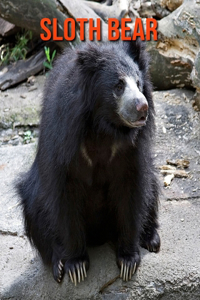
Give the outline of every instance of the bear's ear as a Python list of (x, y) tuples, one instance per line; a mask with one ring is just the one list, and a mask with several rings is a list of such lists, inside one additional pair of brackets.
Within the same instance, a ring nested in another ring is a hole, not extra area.
[(97, 47), (95, 47), (91, 45), (89, 45), (89, 47), (77, 50), (77, 62), (80, 67), (84, 70), (85, 69), (92, 71), (98, 70), (101, 64), (102, 64), (104, 60), (101, 53), (100, 52)]
[(140, 70), (144, 72), (147, 72), (149, 63), (149, 57), (146, 51), (146, 49), (145, 42), (141, 41), (140, 37), (135, 40), (133, 40), (125, 42), (124, 43), (126, 50), (131, 58), (138, 63)]

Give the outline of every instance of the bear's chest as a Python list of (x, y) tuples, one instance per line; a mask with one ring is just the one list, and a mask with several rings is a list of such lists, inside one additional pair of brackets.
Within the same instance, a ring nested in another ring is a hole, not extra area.
[(112, 152), (111, 147), (107, 148), (101, 147), (88, 147), (84, 145), (81, 150), (81, 162), (79, 166), (81, 171), (84, 176), (83, 180), (88, 186), (96, 188), (97, 187), (102, 187), (109, 179), (109, 168), (108, 164), (112, 158)]
[(90, 166), (94, 169), (97, 165), (102, 166), (106, 166), (112, 161), (116, 154), (118, 149), (120, 146), (119, 142), (115, 141), (112, 137), (101, 135), (97, 136), (99, 137), (93, 136), (89, 136), (84, 142), (81, 147), (81, 152), (82, 156), (88, 164)]
[(86, 163), (94, 170), (98, 166), (106, 166), (108, 162), (112, 160), (112, 155), (113, 157), (112, 151), (112, 147), (111, 145), (105, 146), (106, 145), (102, 145), (96, 146), (98, 145), (93, 145), (89, 144), (89, 145), (84, 144), (81, 148), (81, 154)]
[(117, 155), (119, 144), (108, 139), (101, 139), (96, 141), (90, 140), (84, 142), (81, 147), (79, 157), (79, 163), (77, 166), (79, 175), (82, 177), (83, 182), (93, 189), (97, 190), (97, 188), (102, 189), (103, 186), (108, 185), (112, 175), (111, 176), (113, 166), (113, 162), (115, 161)]

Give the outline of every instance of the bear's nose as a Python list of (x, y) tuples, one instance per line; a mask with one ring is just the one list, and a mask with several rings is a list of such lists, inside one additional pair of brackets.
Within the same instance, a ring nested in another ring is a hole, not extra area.
[(136, 108), (138, 112), (146, 112), (148, 109), (148, 104), (145, 98), (140, 98), (142, 99), (137, 99), (136, 102)]

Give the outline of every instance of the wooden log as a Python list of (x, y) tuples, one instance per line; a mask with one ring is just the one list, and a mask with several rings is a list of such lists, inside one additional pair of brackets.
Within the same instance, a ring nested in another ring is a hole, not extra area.
[(100, 17), (106, 21), (107, 21), (108, 18), (115, 18), (119, 20), (120, 20), (128, 15), (129, 12), (130, 0), (114, 0), (111, 6), (106, 3), (101, 4), (96, 2), (90, 1), (84, 1), (90, 8), (96, 12)]
[(186, 87), (195, 87), (200, 89), (200, 72), (195, 72), (195, 69), (191, 79), (191, 73), (195, 64), (198, 71), (198, 63), (199, 61), (198, 56), (200, 41), (200, 25), (199, 21), (200, 13), (200, 4), (195, 0), (185, 0), (182, 5), (169, 15), (158, 22), (158, 41), (151, 41), (146, 45), (151, 56), (151, 66), (150, 71), (155, 88), (160, 89), (166, 89)]
[[(58, 22), (58, 36), (63, 36), (63, 29), (64, 20), (69, 17), (74, 19), (81, 18), (91, 18), (95, 19), (99, 17), (95, 12), (82, 1), (76, 0), (70, 1), (72, 0), (47, 0), (39, 1), (31, 0), (27, 1), (21, 0), (15, 0), (15, 4), (14, 2), (5, 0), (0, 0), (0, 17), (20, 27), (29, 29), (38, 34), (42, 33), (40, 22), (43, 17), (51, 19), (56, 18)], [(60, 47), (74, 46), (80, 42), (79, 36), (80, 35), (76, 34), (76, 39), (70, 42), (65, 40), (57, 42)], [(104, 41), (107, 37), (107, 25), (102, 21), (103, 37)], [(79, 25), (80, 24), (76, 23), (76, 32), (79, 33)], [(86, 40), (88, 37), (88, 30), (86, 27)], [(52, 32), (52, 28), (50, 25), (49, 28)]]
[(4, 90), (26, 79), (30, 76), (36, 74), (41, 71), (44, 67), (43, 66), (43, 61), (44, 63), (46, 57), (43, 49), (36, 54), (30, 57), (29, 59), (25, 60), (20, 60), (15, 63), (11, 65), (2, 67), (0, 71), (0, 90)]

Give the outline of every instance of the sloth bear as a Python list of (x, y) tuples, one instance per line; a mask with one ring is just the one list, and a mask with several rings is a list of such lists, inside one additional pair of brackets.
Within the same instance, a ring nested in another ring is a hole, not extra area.
[(159, 188), (155, 173), (151, 151), (151, 145), (154, 132), (154, 107), (152, 99), (152, 87), (148, 73), (148, 59), (144, 45), (140, 40), (126, 42), (117, 42), (101, 44), (91, 43), (86, 43), (72, 50), (67, 50), (57, 61), (47, 81), (44, 93), (43, 106), (41, 116), (40, 135), (36, 157), (31, 168), (20, 181), (17, 187), (22, 202), (26, 233), (32, 244), (36, 247), (45, 263), (52, 265), (54, 279), (58, 282), (62, 280), (64, 273), (68, 274), (71, 280), (75, 285), (86, 277), (89, 266), (89, 257), (87, 251), (87, 246), (113, 241), (116, 247), (117, 264), (121, 270), (120, 277), (126, 281), (130, 279), (138, 267), (140, 262), (139, 245), (153, 252), (158, 252), (160, 247), (160, 240), (157, 230), (158, 226), (157, 217)]

